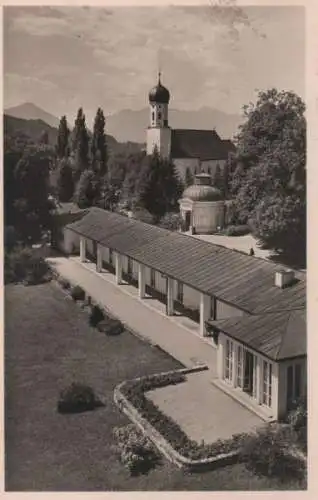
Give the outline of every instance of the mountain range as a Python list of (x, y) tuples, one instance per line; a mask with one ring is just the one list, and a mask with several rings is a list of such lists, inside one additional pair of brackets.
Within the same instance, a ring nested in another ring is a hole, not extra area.
[[(237, 131), (242, 119), (241, 115), (228, 114), (218, 110), (207, 107), (203, 107), (198, 110), (192, 111), (177, 110), (173, 109), (169, 110), (169, 123), (172, 128), (199, 129), (208, 130), (215, 129), (222, 139), (231, 139)], [(106, 125), (107, 133), (114, 137), (119, 142), (128, 142), (145, 143), (146, 130), (149, 122), (149, 110), (145, 108), (140, 110), (135, 110), (125, 109), (106, 117)], [(32, 103), (26, 103), (6, 109), (5, 114), (14, 117), (27, 120), (41, 120), (52, 127), (58, 127), (59, 119), (53, 115), (45, 111)]]

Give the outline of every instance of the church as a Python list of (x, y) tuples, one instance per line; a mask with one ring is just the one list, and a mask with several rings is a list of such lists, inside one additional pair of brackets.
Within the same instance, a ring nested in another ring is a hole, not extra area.
[(168, 116), (170, 97), (170, 92), (161, 82), (161, 76), (159, 72), (157, 85), (150, 90), (149, 95), (150, 112), (149, 125), (147, 131), (147, 154), (151, 154), (156, 146), (161, 156), (172, 160), (181, 179), (185, 179), (187, 170), (193, 176), (199, 173), (205, 173), (213, 175), (218, 164), (222, 172), (229, 153), (235, 150), (233, 143), (229, 140), (222, 140), (215, 130), (172, 129), (169, 125)]

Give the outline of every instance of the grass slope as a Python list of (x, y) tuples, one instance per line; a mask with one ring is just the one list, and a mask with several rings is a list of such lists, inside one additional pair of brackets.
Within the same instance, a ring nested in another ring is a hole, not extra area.
[[(180, 367), (179, 363), (158, 349), (151, 346), (127, 332), (117, 337), (109, 338), (88, 326), (87, 317), (71, 300), (67, 299), (55, 283), (29, 287), (11, 285), (6, 287), (5, 296), (5, 437), (6, 453), (5, 457), (6, 491), (109, 491), (168, 490), (279, 489), (280, 485), (255, 477), (239, 465), (196, 475), (185, 474), (166, 461), (146, 476), (131, 477), (118, 460), (111, 448), (113, 441), (112, 431), (114, 427), (128, 423), (127, 418), (118, 410), (113, 401), (113, 388), (123, 380)], [(59, 415), (56, 408), (59, 391), (73, 381), (84, 382), (92, 387), (105, 403), (105, 407), (92, 412), (74, 415)]]

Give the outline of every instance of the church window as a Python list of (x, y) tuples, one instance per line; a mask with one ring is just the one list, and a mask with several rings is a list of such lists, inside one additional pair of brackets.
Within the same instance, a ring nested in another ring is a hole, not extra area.
[(158, 113), (158, 119), (161, 120), (161, 115), (162, 117), (160, 110)]
[(155, 114), (153, 110), (152, 115), (152, 120), (154, 123), (155, 119)]

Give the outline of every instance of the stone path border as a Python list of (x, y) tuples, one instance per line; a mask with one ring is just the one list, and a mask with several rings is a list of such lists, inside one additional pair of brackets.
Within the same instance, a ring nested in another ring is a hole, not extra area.
[[(124, 381), (114, 388), (114, 400), (119, 409), (125, 413), (128, 417), (153, 443), (164, 456), (178, 467), (193, 472), (213, 469), (221, 466), (230, 465), (237, 462), (238, 458), (238, 452), (236, 451), (230, 453), (218, 455), (214, 457), (197, 460), (192, 460), (183, 456), (171, 446), (171, 444), (152, 426), (148, 420), (141, 416), (138, 410), (130, 403), (121, 390), (128, 381)], [(208, 369), (207, 365), (200, 365), (192, 368), (188, 368), (159, 373), (153, 376), (161, 376), (171, 374), (186, 374), (201, 371)], [(147, 377), (134, 378), (134, 381), (140, 381)]]

